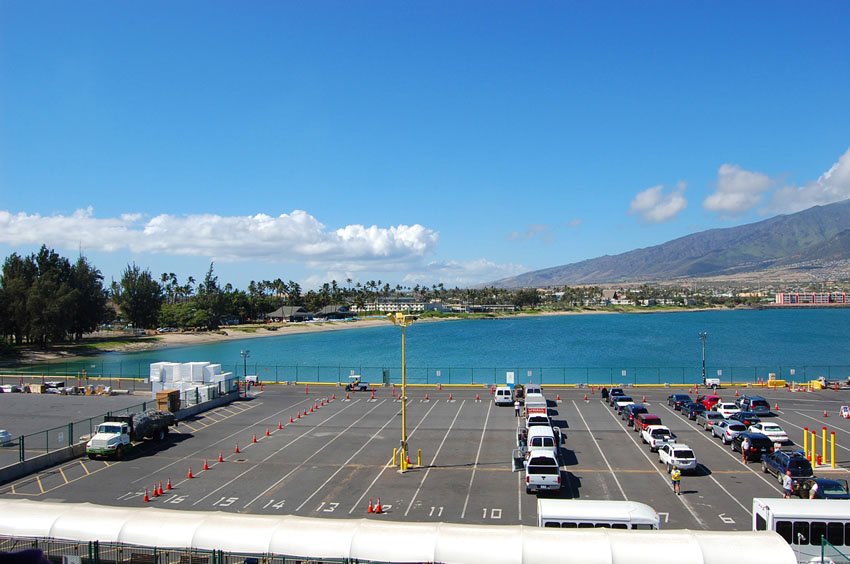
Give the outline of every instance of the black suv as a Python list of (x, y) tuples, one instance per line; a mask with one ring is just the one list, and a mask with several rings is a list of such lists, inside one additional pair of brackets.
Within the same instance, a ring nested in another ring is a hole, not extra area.
[(683, 404), (692, 402), (694, 400), (687, 394), (675, 393), (668, 396), (667, 401), (668, 405), (672, 407), (676, 410), (681, 410)]
[(621, 418), (627, 421), (627, 426), (631, 427), (634, 423), (634, 418), (639, 414), (644, 413), (648, 413), (648, 408), (643, 404), (632, 404), (625, 407), (622, 412)]
[(775, 451), (774, 453), (762, 457), (762, 468), (765, 473), (770, 473), (777, 477), (781, 484), (787, 471), (791, 471), (791, 477), (795, 479), (813, 477), (813, 470), (811, 464), (805, 457), (802, 452)]
[(740, 411), (732, 414), (729, 418), (737, 421), (742, 423), (748, 427), (757, 423), (762, 422), (759, 416), (753, 412), (749, 411)]
[(741, 452), (743, 442), (745, 438), (749, 440), (749, 448), (745, 455), (747, 461), (759, 461), (764, 456), (771, 454), (773, 451), (773, 444), (772, 440), (763, 434), (754, 432), (742, 432), (735, 437), (731, 442), (730, 447), (732, 451)]

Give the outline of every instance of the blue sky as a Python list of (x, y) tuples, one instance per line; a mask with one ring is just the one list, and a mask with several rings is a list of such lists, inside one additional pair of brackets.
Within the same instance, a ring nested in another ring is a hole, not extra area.
[(328, 280), (462, 286), (656, 244), (700, 230), (733, 226), (850, 197), (850, 3), (844, 2), (277, 2), (55, 2), (0, 0), (0, 255), (31, 252), (44, 243), (73, 258), (82, 250), (109, 280), (131, 262), (161, 272), (200, 278), (213, 260), (220, 280), (244, 288), (250, 280), (283, 278), (310, 288)]

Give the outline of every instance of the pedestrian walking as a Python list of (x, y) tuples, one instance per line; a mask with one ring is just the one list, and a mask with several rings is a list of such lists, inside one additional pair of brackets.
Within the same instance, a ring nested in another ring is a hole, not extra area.
[(680, 489), (681, 481), (681, 472), (677, 466), (673, 466), (671, 473), (671, 478), (673, 490), (677, 495), (681, 495), (681, 487)]
[(603, 386), (601, 390), (601, 396), (603, 400), (608, 400), (609, 396), (609, 392), (607, 388)]
[(521, 405), (519, 400), (518, 399), (514, 401), (515, 413), (515, 417), (519, 417), (521, 413)]
[(792, 494), (793, 486), (793, 480), (791, 477), (791, 471), (788, 469), (783, 477), (783, 490), (785, 499), (790, 499)]
[(747, 456), (750, 446), (750, 442), (746, 436), (741, 443), (742, 461), (745, 465), (748, 461), (748, 456)]

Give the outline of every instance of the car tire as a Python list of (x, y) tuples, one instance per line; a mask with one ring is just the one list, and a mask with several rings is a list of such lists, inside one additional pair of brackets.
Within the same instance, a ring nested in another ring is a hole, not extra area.
[[(769, 471), (765, 462), (763, 460), (762, 463), (762, 469), (764, 473), (769, 473)], [(780, 478), (780, 482), (782, 481)]]
[(736, 452), (734, 441), (730, 441), (729, 445), (732, 452)]
[(164, 440), (166, 435), (166, 431), (161, 429), (158, 434), (157, 439), (159, 441), (160, 441)]
[(532, 491), (530, 488), (526, 487), (526, 493), (531, 495)]
[(116, 459), (120, 460), (123, 459), (124, 453), (124, 451), (123, 446), (119, 446), (116, 448), (115, 455)]

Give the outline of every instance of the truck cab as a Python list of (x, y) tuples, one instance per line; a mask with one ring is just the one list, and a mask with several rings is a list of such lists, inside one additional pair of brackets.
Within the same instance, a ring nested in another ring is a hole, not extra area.
[(109, 457), (122, 458), (125, 451), (129, 449), (131, 445), (130, 429), (128, 423), (116, 422), (106, 422), (101, 424), (96, 428), (96, 432), (86, 444), (86, 451), (89, 457), (93, 459), (97, 456), (104, 456)]

